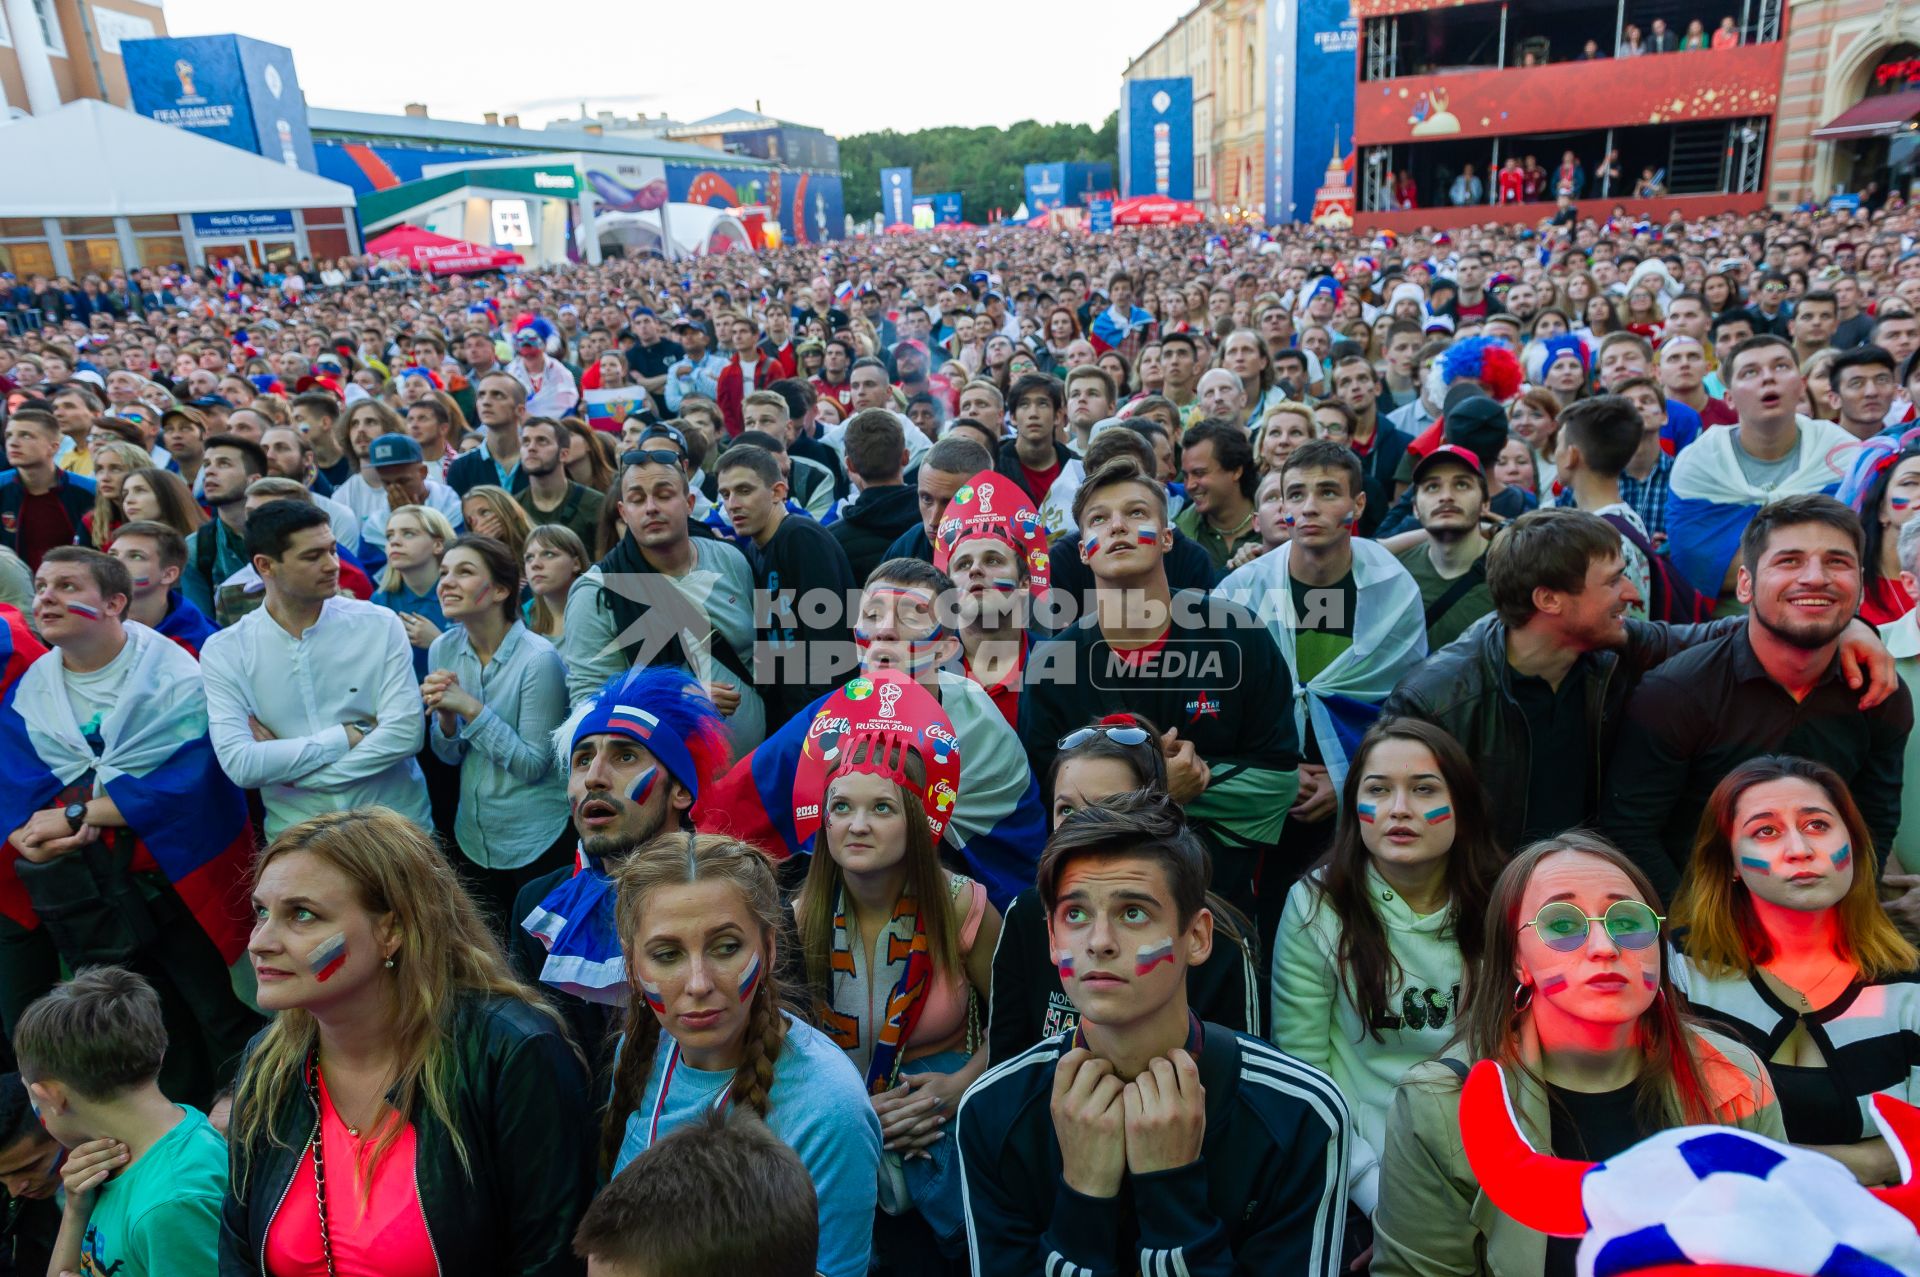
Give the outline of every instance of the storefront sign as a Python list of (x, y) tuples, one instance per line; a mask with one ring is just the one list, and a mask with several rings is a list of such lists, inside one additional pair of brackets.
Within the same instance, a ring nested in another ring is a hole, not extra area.
[(194, 214), (191, 219), (195, 236), (208, 237), (235, 235), (292, 235), (296, 229), (292, 210), (267, 210)]

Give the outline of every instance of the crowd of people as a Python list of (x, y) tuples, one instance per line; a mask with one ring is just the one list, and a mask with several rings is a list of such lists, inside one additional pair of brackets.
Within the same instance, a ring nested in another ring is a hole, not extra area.
[[(1503, 1120), (1539, 1153), (1590, 1166), (1677, 1127), (1733, 1127), (1899, 1205), (1907, 1154), (1875, 1124), (1886, 1099), (1920, 1099), (1920, 807), (1912, 690), (1920, 671), (1920, 218), (1896, 196), (1878, 209), (1452, 227), (1403, 236), (1192, 226), (1062, 235), (1010, 227), (461, 278), (379, 280), (351, 262), (292, 287), (235, 269), (142, 270), (88, 287), (130, 301), (0, 335), (0, 758), (0, 1172), (5, 1272), (263, 1275), (872, 1273), (1554, 1275), (1590, 1272), (1608, 1220), (1544, 1225), (1462, 1147), (1474, 1087), (1504, 1089)], [(1867, 1272), (1920, 1272), (1920, 1236), (1842, 1217), (1833, 1227)], [(1690, 1233), (1686, 1259), (1758, 1265), (1766, 1228)]]

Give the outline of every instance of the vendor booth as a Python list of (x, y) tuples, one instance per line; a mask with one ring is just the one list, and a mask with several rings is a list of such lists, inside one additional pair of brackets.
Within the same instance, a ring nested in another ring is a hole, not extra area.
[(259, 267), (346, 255), (359, 251), (350, 187), (91, 99), (80, 99), (0, 130), (0, 216), (0, 269), (22, 277), (34, 274), (77, 278), (118, 270), (239, 258)]

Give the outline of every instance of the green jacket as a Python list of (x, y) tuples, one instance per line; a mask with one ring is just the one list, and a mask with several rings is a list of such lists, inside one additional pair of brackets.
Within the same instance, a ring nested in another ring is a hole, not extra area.
[[(1436, 1059), (1413, 1067), (1396, 1090), (1386, 1130), (1371, 1270), (1373, 1277), (1541, 1277), (1548, 1238), (1509, 1218), (1484, 1195), (1466, 1159), (1458, 1118), (1462, 1077), (1447, 1064)], [(1778, 1100), (1759, 1057), (1729, 1038), (1701, 1029), (1694, 1040), (1712, 1107), (1721, 1122), (1786, 1142)], [(1533, 1077), (1512, 1068), (1507, 1072), (1513, 1109), (1525, 1138), (1538, 1150), (1550, 1147), (1551, 1122), (1546, 1091)]]

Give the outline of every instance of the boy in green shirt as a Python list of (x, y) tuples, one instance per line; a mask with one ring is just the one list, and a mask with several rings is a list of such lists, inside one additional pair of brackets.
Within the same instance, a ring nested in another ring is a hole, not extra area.
[(48, 1132), (70, 1151), (61, 1171), (67, 1198), (51, 1267), (54, 1272), (132, 1277), (214, 1273), (218, 1267), (219, 1218), (229, 1172), (226, 1146), (201, 1112), (169, 1101), (156, 1083), (168, 1042), (158, 995), (144, 978), (118, 967), (88, 967), (25, 1010), (15, 1031), (14, 1049), (33, 1104)]

